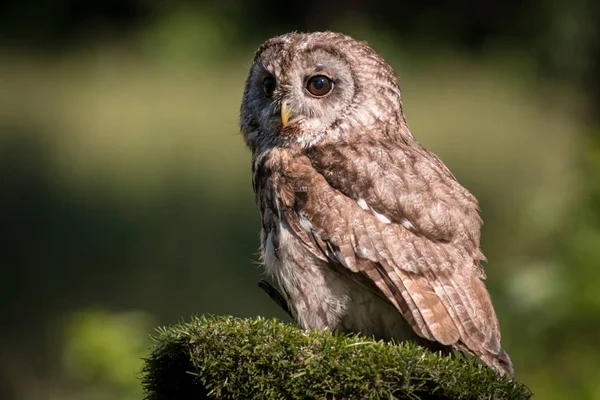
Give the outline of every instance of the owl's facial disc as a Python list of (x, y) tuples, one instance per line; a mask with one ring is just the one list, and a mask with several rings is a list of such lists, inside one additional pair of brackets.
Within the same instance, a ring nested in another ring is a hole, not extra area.
[(241, 122), (242, 130), (249, 144), (256, 142), (269, 143), (280, 143), (288, 141), (299, 143), (308, 143), (309, 136), (312, 143), (329, 134), (331, 127), (344, 118), (351, 108), (358, 88), (358, 82), (353, 74), (351, 61), (339, 48), (330, 46), (326, 43), (312, 43), (308, 45), (300, 41), (277, 39), (256, 54), (244, 94)]

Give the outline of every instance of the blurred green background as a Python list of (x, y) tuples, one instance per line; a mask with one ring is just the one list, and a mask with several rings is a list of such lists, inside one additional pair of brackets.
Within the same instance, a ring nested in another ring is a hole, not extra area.
[(461, 182), (479, 198), (485, 223), (482, 241), (487, 259), (488, 285), (501, 322), (504, 345), (514, 360), (517, 376), (542, 399), (600, 399), (600, 62), (600, 3), (592, 0), (460, 1), (318, 1), (228, 0), (197, 2), (144, 0), (8, 1), (0, 5), (0, 399), (140, 399), (139, 373), (154, 327), (203, 313), (286, 318), (255, 285), (262, 273), (257, 261), (259, 222), (250, 183), (250, 156), (238, 131), (237, 122), (243, 83), (255, 49), (269, 37), (292, 30), (338, 30), (370, 42), (399, 73), (409, 125), (420, 141), (443, 158)]

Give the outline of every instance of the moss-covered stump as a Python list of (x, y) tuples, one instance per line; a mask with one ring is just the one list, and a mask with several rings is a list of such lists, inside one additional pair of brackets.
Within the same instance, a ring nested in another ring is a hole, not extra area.
[(240, 319), (229, 317), (200, 317), (191, 321), (160, 330), (143, 372), (143, 382), (147, 400), (200, 399), (463, 399), (528, 399), (533, 395), (523, 384), (498, 378), (492, 371), (472, 359), (464, 357), (445, 357), (409, 343), (400, 345), (378, 342), (356, 335), (344, 335), (327, 332), (307, 332), (276, 320), (254, 319)]

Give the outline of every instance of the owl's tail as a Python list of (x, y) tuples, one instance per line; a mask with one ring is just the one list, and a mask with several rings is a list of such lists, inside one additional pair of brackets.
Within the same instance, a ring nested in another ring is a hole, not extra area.
[(513, 367), (512, 362), (508, 354), (501, 348), (497, 355), (482, 348), (474, 349), (468, 348), (463, 342), (457, 342), (452, 346), (456, 349), (474, 356), (478, 358), (489, 367), (495, 371), (500, 376), (504, 376), (513, 377)]
[(500, 376), (505, 376), (512, 377), (514, 373), (512, 362), (508, 354), (501, 348), (498, 354), (494, 354), (488, 351), (475, 351), (466, 347), (463, 343), (457, 343), (453, 346), (459, 350), (460, 350), (473, 355), (483, 361), (486, 365), (492, 369)]
[(480, 357), (489, 367), (493, 369), (501, 376), (507, 375), (512, 378), (514, 372), (512, 362), (508, 354), (501, 348), (499, 354), (495, 355), (489, 353)]

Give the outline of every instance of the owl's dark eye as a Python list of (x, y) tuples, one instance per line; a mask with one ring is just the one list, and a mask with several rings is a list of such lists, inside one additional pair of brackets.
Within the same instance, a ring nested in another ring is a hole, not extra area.
[(266, 77), (263, 82), (263, 90), (266, 96), (269, 98), (271, 97), (276, 87), (276, 82), (274, 78), (272, 77)]
[(320, 97), (327, 95), (332, 90), (334, 85), (332, 80), (325, 76), (321, 75), (317, 75), (312, 77), (308, 80), (306, 88), (313, 96)]

